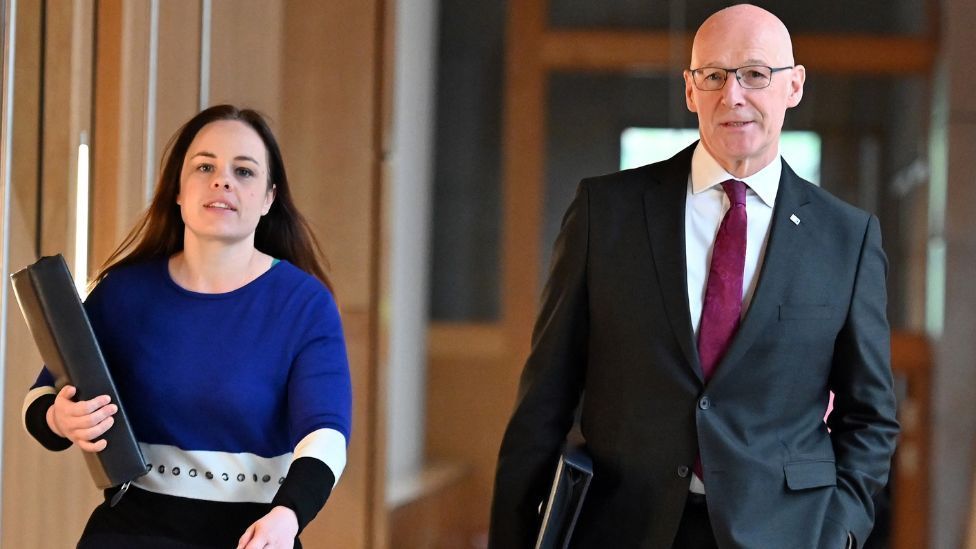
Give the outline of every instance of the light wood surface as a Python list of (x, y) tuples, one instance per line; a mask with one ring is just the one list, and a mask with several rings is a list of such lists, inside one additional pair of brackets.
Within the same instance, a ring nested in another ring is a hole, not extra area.
[[(508, 45), (506, 55), (506, 87), (503, 105), (503, 125), (502, 184), (503, 191), (502, 278), (502, 320), (512, 355), (505, 375), (500, 379), (511, 380), (520, 369), (520, 361), (527, 355), (538, 295), (540, 235), (545, 158), (545, 86), (548, 75), (538, 55), (545, 29), (546, 3), (532, 0), (515, 0), (510, 4), (508, 20)], [(509, 392), (510, 396), (497, 402), (514, 403), (514, 392)]]
[(924, 511), (930, 498), (929, 485), (931, 434), (932, 380), (934, 359), (928, 339), (920, 334), (895, 331), (892, 335), (892, 368), (894, 375), (904, 381), (906, 391), (899, 403), (898, 419), (901, 424), (901, 431), (890, 477), (892, 485), (891, 549), (914, 549), (928, 546), (929, 515)]
[[(23, 3), (19, 4), (13, 147), (11, 214), (8, 238), (11, 268), (16, 269), (34, 261), (40, 249), (63, 251), (74, 233), (69, 228), (68, 204), (73, 198), (70, 189), (75, 176), (74, 164), (80, 111), (70, 115), (72, 101), (79, 101), (73, 86), (83, 72), (78, 67), (87, 63), (72, 55), (60, 55), (45, 66), (44, 78), (55, 88), (41, 94), (41, 14), (38, 3)], [(11, 293), (6, 289), (3, 299), (8, 300), (7, 348), (4, 391), (3, 452), (3, 511), (0, 536), (1, 547), (68, 547), (73, 545), (87, 520), (88, 512), (100, 498), (76, 449), (56, 454), (43, 449), (30, 438), (23, 427), (21, 409), (24, 396), (36, 377), (42, 363)], [(47, 10), (58, 9), (59, 15), (53, 18), (48, 13), (47, 51), (68, 51), (80, 37), (74, 32), (88, 23), (78, 22), (91, 7), (90, 2), (52, 2)], [(44, 209), (39, 198), (53, 202)], [(47, 189), (39, 195), (42, 177)], [(39, 223), (43, 223), (44, 235), (39, 232)]]
[(99, 4), (96, 32), (96, 72), (94, 85), (95, 105), (92, 168), (92, 232), (91, 265), (95, 268), (102, 265), (128, 232), (147, 205), (147, 153), (148, 71), (150, 23), (149, 1), (102, 0)]
[[(477, 534), (467, 531), (465, 525), (470, 509), (471, 498), (467, 490), (466, 468), (453, 464), (431, 464), (414, 478), (405, 480), (404, 492), (410, 492), (402, 498), (395, 497), (390, 512), (390, 528), (394, 535), (395, 544), (390, 546), (405, 549), (464, 549), (480, 547)], [(394, 492), (402, 491), (397, 487)]]
[[(504, 427), (512, 413), (518, 374), (508, 374), (510, 379), (502, 379), (499, 373), (515, 370), (504, 333), (498, 325), (437, 323), (431, 325), (428, 343), (429, 353), (426, 410), (426, 449), (430, 459), (448, 461), (470, 468), (457, 489), (464, 493), (466, 502), (462, 520), (454, 527), (469, 537), (486, 531), (498, 450)], [(399, 520), (398, 525), (408, 524)]]
[[(231, 103), (258, 110), (280, 125), (280, 113), (285, 85), (282, 79), (284, 58), (289, 54), (282, 49), (286, 32), (283, 20), (285, 6), (291, 3), (256, 0), (214, 0), (212, 6), (212, 34), (210, 68), (211, 73), (209, 105)], [(303, 12), (312, 12), (316, 7), (314, 2), (297, 2)]]
[(968, 517), (968, 531), (966, 535), (965, 549), (976, 549), (976, 467), (974, 467), (972, 489), (972, 500)]
[[(157, 56), (157, 72), (158, 92), (155, 97), (155, 128), (152, 172), (158, 176), (165, 148), (177, 129), (198, 111), (200, 79), (201, 0), (166, 0), (159, 3), (158, 26), (159, 40)], [(256, 41), (265, 41), (265, 36), (258, 36)], [(216, 28), (225, 28), (222, 24)]]
[(380, 274), (381, 141), (378, 127), (382, 88), (382, 5), (375, 1), (344, 0), (286, 3), (284, 10), (284, 51), (281, 86), (282, 94), (280, 137), (297, 203), (310, 220), (331, 262), (337, 294), (344, 321), (354, 383), (354, 426), (349, 448), (350, 458), (341, 486), (319, 519), (310, 525), (302, 539), (308, 547), (384, 547), (386, 514), (384, 503), (385, 446), (383, 442), (385, 390), (380, 387), (384, 377), (378, 360), (380, 319), (378, 315)]

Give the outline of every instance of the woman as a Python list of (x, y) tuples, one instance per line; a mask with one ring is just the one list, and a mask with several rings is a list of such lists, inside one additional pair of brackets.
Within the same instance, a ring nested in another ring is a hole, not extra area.
[[(345, 464), (351, 409), (350, 379), (340, 320), (312, 233), (293, 203), (279, 147), (265, 121), (256, 112), (222, 104), (202, 111), (183, 126), (172, 141), (152, 203), (141, 220), (97, 274), (85, 306), (150, 470), (134, 482), (115, 507), (109, 501), (118, 489), (106, 491), (106, 501), (94, 510), (78, 547), (301, 547), (296, 536), (323, 506)], [(66, 386), (56, 393), (50, 373), (44, 368), (25, 402), (27, 430), (48, 449), (61, 450), (75, 444), (88, 453), (103, 450), (107, 442), (98, 439), (112, 424), (117, 407), (105, 396), (73, 403), (74, 387)]]

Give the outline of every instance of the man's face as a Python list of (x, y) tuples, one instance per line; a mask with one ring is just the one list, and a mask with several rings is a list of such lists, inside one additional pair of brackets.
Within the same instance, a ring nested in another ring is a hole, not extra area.
[[(690, 70), (684, 72), (688, 109), (698, 114), (701, 141), (705, 148), (727, 171), (738, 177), (746, 177), (755, 173), (770, 163), (777, 155), (779, 138), (787, 109), (797, 105), (802, 97), (805, 68), (799, 66), (772, 74), (769, 86), (761, 89), (744, 89), (731, 72), (722, 90), (704, 91), (697, 88)], [(767, 12), (751, 13), (744, 10), (728, 9), (715, 15), (703, 25), (696, 36), (692, 54), (691, 69), (707, 67), (736, 68), (749, 65), (761, 65), (775, 68), (793, 65), (789, 36), (777, 19)]]

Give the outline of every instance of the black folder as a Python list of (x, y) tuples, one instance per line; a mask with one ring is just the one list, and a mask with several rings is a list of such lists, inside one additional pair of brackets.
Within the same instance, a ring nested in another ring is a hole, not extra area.
[(103, 436), (108, 444), (103, 451), (96, 453), (83, 452), (91, 475), (97, 487), (103, 489), (123, 484), (147, 472), (147, 467), (93, 331), (63, 257), (59, 254), (51, 257), (43, 257), (35, 263), (11, 275), (15, 295), (29, 328), (47, 368), (54, 376), (57, 390), (67, 383), (77, 387), (76, 400), (87, 400), (106, 393), (118, 407), (114, 423)]
[(542, 522), (536, 544), (536, 549), (567, 549), (593, 475), (592, 460), (581, 444), (569, 443), (562, 452), (557, 467), (549, 497), (544, 510)]

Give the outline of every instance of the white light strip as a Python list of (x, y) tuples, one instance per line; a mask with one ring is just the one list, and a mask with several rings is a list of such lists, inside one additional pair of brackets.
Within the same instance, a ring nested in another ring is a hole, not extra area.
[(89, 180), (89, 147), (86, 134), (82, 133), (81, 142), (78, 146), (75, 229), (75, 259), (74, 263), (75, 269), (74, 277), (76, 287), (80, 296), (84, 299), (87, 293), (88, 273), (89, 216), (89, 195), (90, 191)]
[(145, 149), (144, 183), (145, 187), (146, 205), (151, 201), (155, 185), (155, 153), (156, 119), (157, 78), (159, 38), (159, 0), (151, 0), (150, 5), (150, 24), (146, 108)]
[[(4, 394), (4, 386), (7, 346), (7, 334), (8, 302), (6, 290), (10, 271), (9, 256), (9, 245), (12, 160), (11, 141), (13, 136), (13, 115), (15, 48), (17, 9), (17, 0), (7, 0), (8, 12), (0, 15), (0, 25), (4, 20), (9, 23), (3, 34), (3, 43), (0, 47), (3, 57), (2, 65), (4, 74), (0, 77), (0, 88), (2, 95), (0, 101), (2, 128), (0, 128), (0, 193), (2, 193), (2, 225), (0, 225), (0, 237), (3, 241), (0, 245), (0, 307), (0, 395)], [(3, 443), (0, 439), (0, 470), (3, 470)], [(3, 407), (0, 407), (0, 425), (3, 425)], [(3, 488), (2, 477), (0, 475), (0, 495)], [(0, 517), (2, 517), (2, 498), (0, 498)]]
[(927, 334), (935, 340), (941, 339), (944, 329), (946, 302), (946, 264), (947, 246), (944, 238), (940, 236), (933, 236), (928, 239), (928, 245), (926, 261), (925, 326)]
[(202, 111), (209, 105), (210, 84), (210, 75), (212, 28), (212, 0), (202, 0), (201, 8), (200, 58), (198, 109)]

